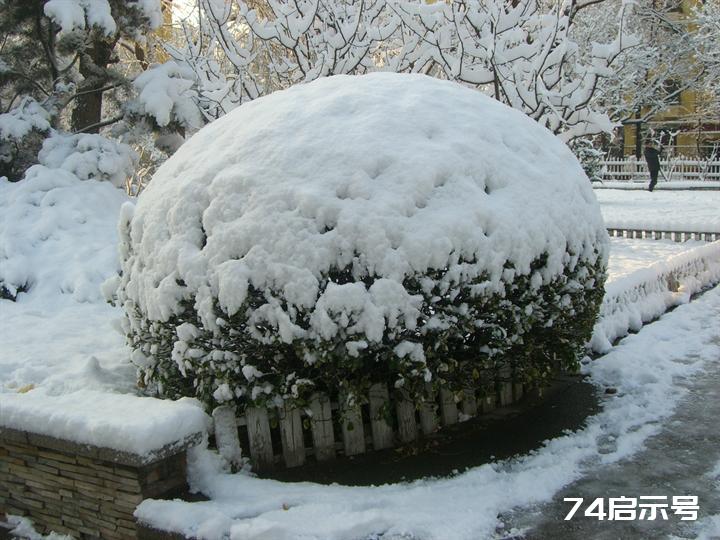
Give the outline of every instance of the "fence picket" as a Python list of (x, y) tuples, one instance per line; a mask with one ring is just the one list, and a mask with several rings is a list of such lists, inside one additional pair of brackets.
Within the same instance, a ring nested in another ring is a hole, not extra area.
[[(364, 429), (360, 405), (355, 404), (348, 406), (344, 404), (341, 412), (343, 440), (345, 455), (350, 456), (360, 454), (365, 452), (365, 444)], [(345, 404), (345, 398), (340, 401)]]
[(399, 440), (403, 443), (408, 443), (417, 439), (418, 431), (415, 413), (415, 407), (413, 403), (407, 399), (405, 395), (400, 392), (400, 397), (396, 403), (396, 409), (398, 424), (398, 434)]
[(419, 412), (421, 428), (423, 434), (428, 435), (434, 433), (439, 427), (438, 423), (436, 397), (436, 393), (428, 385), (425, 401), (420, 406)]
[(310, 422), (315, 456), (318, 461), (327, 461), (335, 458), (335, 443), (330, 399), (323, 394), (313, 394), (310, 404), (310, 408), (312, 415)]
[(464, 415), (472, 417), (477, 415), (478, 409), (478, 405), (474, 390), (467, 387), (463, 392), (463, 398), (461, 404), (461, 408)]
[(498, 376), (498, 392), (500, 399), (500, 406), (504, 407), (511, 404), (513, 399), (512, 388), (513, 387), (511, 378), (512, 372), (509, 365), (505, 365), (500, 368)]
[(524, 386), (522, 382), (514, 381), (513, 384), (513, 402), (517, 402), (521, 400), (524, 394)]
[(265, 470), (274, 466), (274, 457), (267, 410), (263, 408), (247, 408), (245, 413), (250, 444), (250, 454), (254, 469), (259, 470)]
[(497, 395), (495, 391), (491, 391), (484, 395), (481, 401), (481, 410), (483, 414), (489, 413), (496, 409), (497, 399)]
[(444, 389), (440, 389), (440, 401), (441, 419), (443, 425), (451, 425), (458, 422), (458, 411), (454, 395), (451, 391)]
[(302, 465), (305, 461), (305, 452), (302, 423), (301, 417), (299, 409), (285, 406), (278, 409), (283, 455), (286, 467), (293, 467)]
[(217, 407), (212, 411), (212, 415), (214, 424), (214, 433), (216, 445), (220, 455), (224, 458), (235, 468), (240, 467), (242, 454), (239, 439), (236, 418), (236, 411), (234, 406), (225, 405)]
[(393, 433), (392, 429), (384, 417), (389, 407), (389, 393), (386, 385), (380, 384), (375, 384), (370, 387), (369, 394), (369, 402), (371, 421), (371, 427), (373, 444), (373, 448), (377, 450), (381, 449), (393, 447)]

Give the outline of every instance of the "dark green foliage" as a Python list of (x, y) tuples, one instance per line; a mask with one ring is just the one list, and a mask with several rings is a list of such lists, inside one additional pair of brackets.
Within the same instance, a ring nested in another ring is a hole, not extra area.
[[(350, 356), (344, 344), (359, 337), (340, 332), (332, 340), (300, 339), (285, 344), (271, 328), (261, 329), (263, 340), (249, 332), (247, 314), (266, 303), (266, 293), (282, 299), (280, 291), (259, 291), (251, 288), (243, 308), (230, 318), (216, 307), (218, 328), (213, 331), (203, 328), (190, 298), (184, 301), (182, 314), (164, 322), (148, 322), (136, 308), (129, 315), (128, 343), (137, 351), (142, 382), (159, 386), (162, 394), (171, 397), (196, 396), (210, 407), (228, 400), (227, 390), (241, 410), (252, 404), (266, 405), (280, 398), (303, 406), (314, 391), (363, 397), (372, 383), (380, 382), (405, 391), (416, 402), (422, 401), (428, 383), (457, 391), (467, 388), (492, 387), (504, 373), (526, 382), (541, 382), (554, 371), (576, 368), (585, 343), (590, 337), (602, 298), (605, 273), (603, 258), (596, 252), (591, 262), (568, 252), (565, 272), (544, 285), (537, 279), (546, 266), (547, 256), (536, 259), (528, 275), (514, 275), (510, 263), (503, 291), (486, 294), (473, 294), (473, 287), (487, 283), (487, 275), (466, 283), (454, 283), (449, 291), (439, 288), (447, 269), (407, 278), (403, 284), (409, 294), (422, 296), (421, 317), (416, 328), (387, 328), (380, 342), (372, 342), (357, 356)], [(423, 364), (397, 355), (394, 348), (404, 340), (421, 344), (427, 361)], [(340, 283), (352, 281), (350, 268), (333, 271), (321, 285), (321, 294), (330, 282)], [(308, 328), (311, 313), (297, 312), (293, 321), (302, 328)], [(180, 341), (178, 327), (186, 323), (192, 325), (194, 337)], [(257, 379), (246, 378), (241, 367), (250, 365), (264, 374)], [(428, 277), (437, 285), (430, 291), (420, 285)], [(368, 276), (362, 280), (368, 288), (375, 279)], [(227, 385), (226, 391), (216, 394), (220, 385)]]

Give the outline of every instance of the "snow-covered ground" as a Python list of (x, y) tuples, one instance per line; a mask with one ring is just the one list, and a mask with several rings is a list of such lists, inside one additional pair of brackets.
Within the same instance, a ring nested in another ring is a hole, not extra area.
[(619, 228), (703, 232), (720, 232), (720, 190), (694, 191), (638, 191), (603, 189), (595, 189), (595, 194), (601, 205), (602, 212), (606, 226), (610, 228)]
[(676, 242), (669, 240), (641, 240), (618, 238), (611, 238), (611, 253), (608, 266), (609, 278), (609, 283), (656, 262), (690, 249), (707, 244), (705, 242), (699, 241)]
[(31, 389), (31, 385), (44, 387), (50, 393), (61, 394), (80, 389), (115, 390), (131, 393), (135, 386), (134, 370), (127, 361), (124, 339), (114, 326), (121, 313), (104, 302), (99, 286), (117, 270), (117, 223), (120, 206), (129, 199), (110, 183), (93, 180), (80, 181), (67, 171), (38, 166), (35, 174), (15, 185), (0, 179), (0, 279), (13, 294), (20, 287), (29, 288), (29, 293), (19, 293), (16, 302), (0, 299), (0, 393)]
[[(683, 393), (672, 415), (662, 421), (662, 427), (656, 435), (651, 436), (635, 454), (612, 465), (594, 468), (578, 480), (566, 486), (555, 495), (551, 503), (507, 513), (507, 517), (514, 526), (521, 529), (530, 528), (529, 537), (538, 539), (551, 538), (571, 539), (576, 538), (687, 538), (720, 539), (720, 467), (717, 461), (720, 456), (720, 430), (716, 419), (720, 416), (720, 363), (716, 360), (691, 377), (677, 377), (673, 385)], [(693, 495), (698, 497), (701, 514), (698, 521), (671, 519), (667, 521), (601, 521), (583, 516), (581, 511), (571, 522), (563, 519), (571, 505), (562, 500), (567, 497), (582, 497), (588, 502), (601, 495), (605, 497), (636, 497), (649, 494), (668, 496), (668, 502), (676, 495)], [(657, 344), (671, 344), (673, 340), (656, 332)], [(642, 330), (640, 334), (650, 334), (653, 326)]]

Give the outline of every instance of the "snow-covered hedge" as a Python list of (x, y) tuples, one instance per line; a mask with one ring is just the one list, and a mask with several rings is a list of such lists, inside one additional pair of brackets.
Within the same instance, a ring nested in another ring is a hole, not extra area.
[(418, 399), (429, 382), (457, 389), (492, 381), (505, 365), (527, 379), (545, 376), (555, 365), (572, 365), (590, 336), (603, 293), (608, 243), (598, 205), (581, 167), (565, 145), (531, 119), (471, 89), (423, 76), (376, 74), (359, 77), (339, 76), (323, 79), (250, 102), (196, 133), (156, 174), (134, 208), (128, 204), (120, 216), (122, 273), (110, 287), (127, 314), (125, 328), (142, 383), (157, 384), (162, 395), (196, 395), (210, 405), (234, 400), (241, 406), (291, 399), (300, 401), (315, 390), (359, 396), (373, 382), (384, 381)]
[(600, 315), (588, 347), (598, 353), (605, 353), (609, 351), (615, 339), (625, 336), (631, 331), (638, 331), (645, 323), (662, 315), (668, 308), (688, 302), (691, 296), (706, 287), (720, 282), (720, 240), (676, 255), (665, 261), (660, 261), (609, 284), (600, 311)]

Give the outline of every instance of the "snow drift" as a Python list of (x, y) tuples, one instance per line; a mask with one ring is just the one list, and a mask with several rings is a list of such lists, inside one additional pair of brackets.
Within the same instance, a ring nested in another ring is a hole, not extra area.
[(302, 85), (250, 102), (201, 130), (159, 169), (135, 208), (126, 205), (120, 220), (122, 273), (110, 288), (127, 313), (125, 328), (141, 378), (168, 395), (197, 395), (209, 404), (234, 400), (241, 404), (300, 399), (310, 390), (341, 390), (355, 395), (373, 381), (383, 381), (418, 396), (429, 381), (457, 388), (479, 379), (491, 381), (509, 361), (517, 377), (543, 377), (553, 362), (571, 364), (590, 334), (603, 292), (608, 245), (600, 211), (586, 175), (568, 148), (548, 131), (523, 115), (473, 90), (427, 77), (384, 73), (358, 77), (337, 76)]

